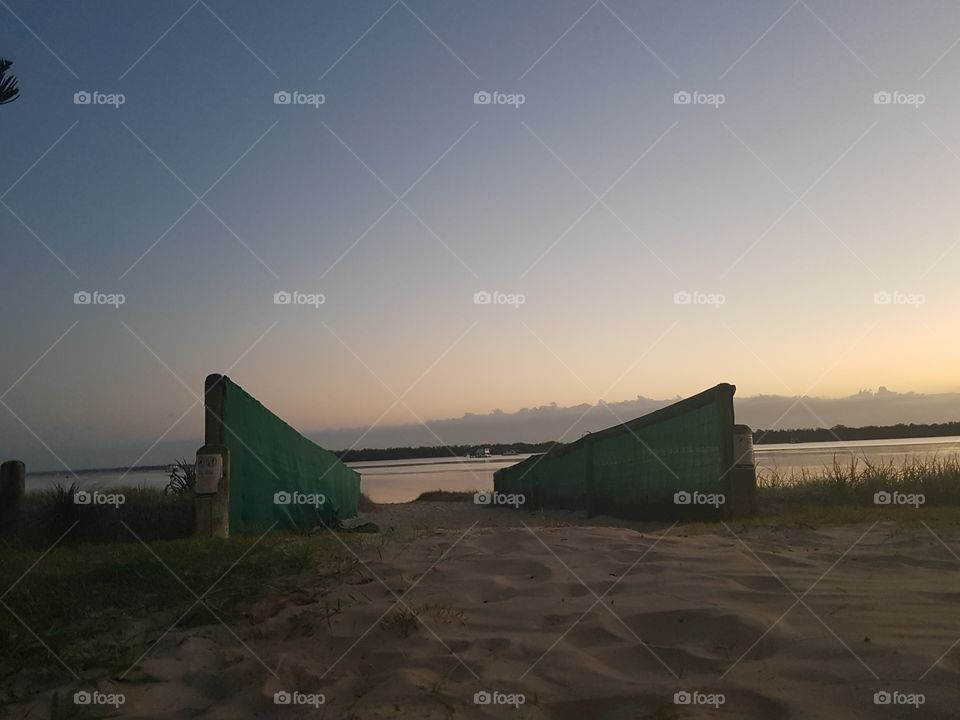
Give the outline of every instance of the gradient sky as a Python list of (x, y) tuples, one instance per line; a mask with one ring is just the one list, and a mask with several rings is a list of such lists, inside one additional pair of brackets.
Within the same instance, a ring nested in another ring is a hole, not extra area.
[[(200, 444), (203, 417), (195, 400), (207, 372), (224, 371), (300, 430), (409, 422), (545, 404), (688, 395), (721, 381), (736, 383), (739, 396), (764, 393), (840, 396), (883, 384), (900, 391), (956, 392), (960, 341), (957, 274), (960, 173), (960, 6), (953, 2), (647, 2), (560, 0), (497, 2), (68, 2), (4, 0), (0, 4), (0, 55), (13, 60), (23, 97), (0, 108), (0, 261), (4, 270), (0, 306), (0, 438), (4, 457), (30, 457), (46, 467), (96, 460), (119, 464), (169, 460), (146, 452), (157, 438)], [(121, 308), (74, 305), (79, 290), (125, 294)], [(320, 308), (274, 305), (279, 290), (325, 294)], [(324, 93), (320, 108), (273, 104), (274, 92)], [(522, 107), (474, 105), (474, 92), (523, 93)], [(524, 294), (521, 307), (473, 304), (478, 290)], [(122, 107), (73, 104), (77, 91), (124, 94)], [(921, 106), (874, 104), (878, 90), (924, 94)], [(677, 91), (724, 94), (723, 106), (676, 105)], [(722, 294), (722, 307), (675, 304), (676, 292)], [(882, 292), (921, 295), (923, 305), (876, 304)]]

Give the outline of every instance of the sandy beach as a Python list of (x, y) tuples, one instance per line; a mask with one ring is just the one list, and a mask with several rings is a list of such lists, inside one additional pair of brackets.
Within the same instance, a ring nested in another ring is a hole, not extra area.
[[(382, 534), (364, 535), (356, 553), (363, 561), (334, 589), (312, 588), (250, 604), (243, 623), (174, 629), (162, 637), (124, 681), (99, 684), (101, 693), (122, 692), (126, 700), (115, 716), (134, 718), (322, 717), (327, 718), (840, 718), (954, 718), (960, 651), (948, 652), (960, 636), (960, 561), (943, 545), (958, 548), (955, 532), (903, 528), (890, 521), (835, 527), (668, 526), (595, 518), (586, 522), (573, 513), (527, 513), (456, 503), (419, 503), (386, 507), (359, 519), (378, 523)], [(9, 718), (48, 718), (48, 700), (8, 708)], [(277, 692), (291, 692), (289, 706), (274, 705)], [(891, 704), (875, 704), (875, 693), (890, 693)]]

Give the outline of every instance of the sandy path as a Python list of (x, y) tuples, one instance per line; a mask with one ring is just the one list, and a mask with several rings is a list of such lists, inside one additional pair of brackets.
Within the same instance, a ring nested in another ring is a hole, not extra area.
[[(899, 532), (892, 524), (797, 530), (754, 529), (736, 537), (728, 531), (684, 536), (683, 527), (556, 527), (574, 516), (538, 517), (470, 506), (438, 504), (376, 512), (370, 519), (398, 529), (398, 539), (364, 556), (370, 571), (399, 596), (417, 582), (403, 599), (423, 620), (400, 621), (393, 594), (376, 578), (343, 586), (323, 597), (311, 596), (257, 608), (259, 622), (233, 628), (247, 647), (220, 625), (172, 632), (146, 658), (136, 681), (123, 684), (123, 717), (208, 718), (271, 717), (443, 718), (456, 717), (581, 718), (955, 718), (960, 700), (960, 646), (930, 669), (960, 636), (960, 562), (928, 531)], [(323, 706), (274, 706), (272, 693), (283, 690), (325, 694)], [(925, 694), (923, 707), (873, 704), (877, 691)], [(521, 707), (474, 704), (474, 694), (483, 691), (525, 695)], [(674, 704), (675, 691), (723, 694), (720, 707)], [(414, 529), (440, 512), (451, 527), (424, 531)], [(960, 538), (942, 537), (958, 553)]]

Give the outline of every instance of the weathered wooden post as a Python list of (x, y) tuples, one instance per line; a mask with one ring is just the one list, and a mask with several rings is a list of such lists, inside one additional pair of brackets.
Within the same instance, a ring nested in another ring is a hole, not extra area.
[(752, 431), (748, 425), (738, 424), (734, 426), (734, 461), (730, 476), (729, 488), (731, 496), (728, 500), (730, 519), (736, 519), (755, 516), (758, 511), (757, 480), (754, 455)]
[(25, 490), (25, 464), (20, 461), (13, 460), (4, 462), (0, 466), (0, 536), (7, 537), (13, 537), (17, 535), (20, 527), (20, 515), (23, 497)]
[(229, 450), (223, 443), (224, 384), (222, 375), (209, 375), (205, 383), (205, 444), (197, 450), (195, 495), (196, 523), (195, 536), (229, 538), (229, 497), (230, 461)]

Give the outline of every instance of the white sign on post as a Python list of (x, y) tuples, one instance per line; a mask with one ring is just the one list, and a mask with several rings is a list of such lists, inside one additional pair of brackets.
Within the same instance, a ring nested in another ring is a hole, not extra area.
[(733, 437), (735, 465), (740, 466), (755, 466), (753, 442), (752, 434), (746, 433), (735, 433)]
[(221, 454), (198, 454), (196, 458), (196, 486), (195, 493), (198, 495), (204, 495), (217, 494), (220, 481), (223, 476), (223, 460)]

